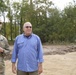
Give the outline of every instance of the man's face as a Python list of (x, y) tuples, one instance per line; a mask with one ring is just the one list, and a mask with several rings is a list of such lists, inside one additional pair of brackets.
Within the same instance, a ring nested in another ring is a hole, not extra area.
[(0, 24), (0, 31), (2, 27), (2, 24)]
[(32, 31), (32, 25), (30, 24), (25, 24), (23, 28), (23, 30), (26, 36), (27, 36), (31, 35)]

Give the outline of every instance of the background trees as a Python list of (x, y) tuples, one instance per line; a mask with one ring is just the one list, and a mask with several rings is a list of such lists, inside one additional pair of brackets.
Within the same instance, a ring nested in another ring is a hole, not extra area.
[[(52, 1), (46, 0), (23, 0), (20, 2), (11, 2), (13, 3), (9, 2), (12, 0), (0, 0), (0, 15), (4, 17), (4, 22), (3, 33), (8, 39), (9, 40), (13, 41), (17, 35), (21, 34), (23, 31), (22, 32), (22, 27), (24, 23), (24, 22), (29, 21), (32, 23), (33, 27), (33, 32), (40, 36), (41, 39), (43, 43), (47, 42), (52, 43), (67, 42), (76, 42), (76, 4), (74, 0), (74, 4), (71, 3), (61, 11), (55, 7), (54, 8), (54, 3), (53, 5)], [(9, 18), (8, 19), (8, 22), (5, 22), (5, 17)]]

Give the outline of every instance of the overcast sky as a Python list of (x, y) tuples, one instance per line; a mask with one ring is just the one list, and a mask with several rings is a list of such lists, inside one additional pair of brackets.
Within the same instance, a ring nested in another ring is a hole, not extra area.
[[(73, 0), (49, 0), (52, 1), (57, 8), (61, 10), (63, 10), (65, 6), (67, 6), (71, 1), (73, 4)], [(11, 0), (14, 1), (22, 1), (20, 0)], [(1, 16), (0, 19), (2, 19), (3, 20)], [(75, 1), (76, 3), (76, 0), (74, 0)]]
[[(65, 6), (67, 6), (70, 2), (73, 3), (73, 0), (50, 0), (55, 4), (53, 5), (58, 6), (56, 7), (60, 9), (63, 10)], [(76, 0), (75, 0), (75, 1), (76, 1)]]
[[(56, 7), (62, 10), (64, 9), (64, 7), (68, 5), (70, 1), (71, 2), (73, 3), (73, 0), (51, 0), (49, 0), (53, 2)], [(19, 1), (20, 2), (22, 0), (11, 0), (14, 1)], [(76, 0), (74, 0), (75, 2)]]

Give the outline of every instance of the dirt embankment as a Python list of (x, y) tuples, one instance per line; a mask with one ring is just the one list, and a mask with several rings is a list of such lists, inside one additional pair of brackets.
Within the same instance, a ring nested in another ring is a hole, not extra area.
[[(43, 73), (40, 75), (76, 75), (76, 45), (45, 45), (43, 46), (44, 54), (44, 58), (43, 69)], [(5, 62), (6, 66), (5, 72), (7, 72), (4, 74), (9, 75), (16, 75), (12, 73), (11, 66), (11, 61), (10, 61), (12, 50), (11, 52), (9, 58), (8, 56)], [(12, 47), (10, 48), (12, 49)], [(7, 60), (8, 59), (10, 60)]]
[[(54, 55), (58, 54), (61, 55), (72, 52), (76, 52), (76, 45), (43, 45), (43, 49), (44, 55)], [(13, 48), (13, 46), (10, 46), (11, 51), (9, 55), (5, 58), (5, 60), (9, 59), (10, 60)]]
[(47, 45), (43, 46), (44, 51), (44, 55), (54, 55), (58, 54), (61, 55), (72, 52), (76, 52), (76, 45), (52, 45), (54, 46), (50, 45), (52, 46), (45, 46)]

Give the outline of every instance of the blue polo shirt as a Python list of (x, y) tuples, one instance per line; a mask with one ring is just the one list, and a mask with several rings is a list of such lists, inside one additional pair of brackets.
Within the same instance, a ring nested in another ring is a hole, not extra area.
[(41, 42), (40, 38), (36, 35), (32, 33), (29, 37), (27, 37), (23, 34), (20, 35), (16, 37), (14, 44), (13, 52), (12, 53), (12, 57), (11, 61), (15, 63), (17, 60), (18, 59), (17, 65), (17, 69), (23, 71), (28, 72), (32, 72), (38, 70), (38, 63), (43, 62), (43, 51)]

